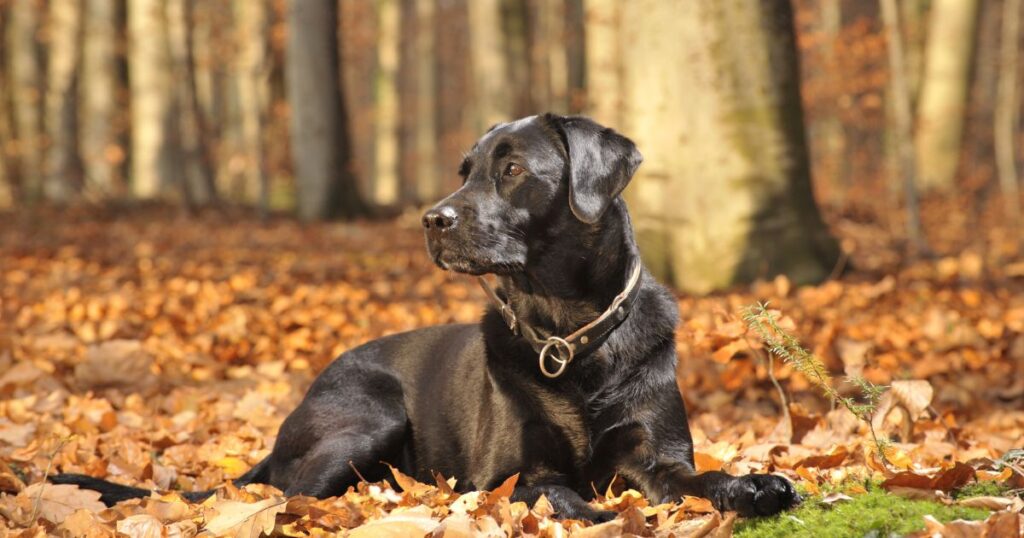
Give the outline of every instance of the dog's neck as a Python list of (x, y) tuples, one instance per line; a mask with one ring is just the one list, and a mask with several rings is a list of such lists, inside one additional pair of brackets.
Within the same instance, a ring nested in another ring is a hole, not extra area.
[(624, 203), (617, 201), (608, 210), (609, 214), (594, 226), (588, 226), (578, 222), (569, 222), (568, 226), (579, 226), (579, 233), (562, 234), (546, 239), (544, 250), (531, 255), (524, 272), (501, 277), (501, 282), (509, 304), (520, 319), (550, 335), (566, 335), (597, 318), (623, 289), (627, 282), (632, 261), (639, 253), (629, 225)]

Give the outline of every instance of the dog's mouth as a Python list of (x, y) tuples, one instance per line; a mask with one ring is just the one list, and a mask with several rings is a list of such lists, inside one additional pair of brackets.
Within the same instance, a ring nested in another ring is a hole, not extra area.
[(429, 248), (430, 254), (435, 264), (443, 270), (476, 276), (491, 274), (506, 275), (522, 271), (522, 264), (516, 262), (504, 261), (488, 257), (475, 257), (447, 249), (437, 248)]

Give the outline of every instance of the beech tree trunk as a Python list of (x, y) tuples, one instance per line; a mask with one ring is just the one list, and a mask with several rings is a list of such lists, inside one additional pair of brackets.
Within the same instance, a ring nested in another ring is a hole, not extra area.
[(960, 154), (969, 84), (969, 78), (978, 11), (978, 0), (934, 0), (931, 6), (927, 39), (924, 57), (924, 66), (917, 112), (915, 147), (919, 187), (923, 189), (949, 189), (953, 186)]
[(435, 137), (435, 93), (434, 0), (402, 0), (400, 67), (398, 73), (400, 96), (400, 116), (404, 119), (399, 126), (400, 160), (399, 165), (401, 202), (407, 205), (417, 205), (433, 201), (440, 197), (436, 154), (437, 148)]
[(997, 95), (994, 118), (994, 131), (993, 135), (1000, 188), (1004, 199), (1004, 214), (1010, 224), (1017, 227), (1021, 226), (1021, 206), (1017, 162), (1018, 153), (1017, 130), (1020, 113), (1020, 93), (1018, 89), (1020, 54), (1020, 46), (1021, 0), (1003, 0), (1001, 39)]
[(59, 203), (68, 202), (81, 179), (81, 163), (79, 159), (77, 139), (78, 108), (76, 100), (80, 59), (81, 17), (79, 2), (75, 0), (51, 0), (49, 7), (49, 32), (47, 89), (45, 107), (45, 126), (49, 143), (46, 154), (44, 194), (47, 199)]
[[(771, 0), (753, 4), (739, 0), (697, 0), (679, 3), (646, 0), (618, 3), (621, 40), (630, 44), (621, 63), (621, 119), (614, 127), (633, 137), (646, 157), (627, 193), (641, 247), (649, 268), (682, 290), (701, 293), (757, 278), (785, 274), (795, 282), (814, 282), (826, 277), (835, 266), (839, 250), (820, 217), (813, 198), (799, 87), (799, 75), (791, 6), (787, 0)], [(589, 73), (595, 73), (609, 57), (588, 50)], [(592, 12), (600, 3), (588, 2)]]
[(378, 32), (377, 66), (374, 102), (375, 111), (374, 120), (375, 136), (373, 174), (371, 182), (373, 186), (372, 197), (374, 204), (381, 206), (392, 206), (398, 201), (398, 130), (399, 116), (397, 83), (398, 79), (400, 7), (397, 0), (377, 0)]
[(295, 0), (288, 9), (289, 32), (286, 53), (286, 81), (291, 112), (290, 135), (296, 180), (298, 216), (306, 221), (333, 217), (351, 217), (363, 213), (364, 207), (351, 172), (339, 67), (338, 15), (336, 3), (314, 0)]
[(472, 70), (474, 102), (476, 113), (473, 129), (480, 133), (497, 123), (511, 120), (512, 101), (508, 83), (509, 75), (501, 30), (500, 0), (469, 0), (468, 5), (470, 50)]
[(130, 87), (132, 96), (131, 117), (132, 132), (131, 151), (132, 166), (131, 183), (133, 196), (140, 199), (152, 199), (163, 195), (177, 182), (184, 178), (180, 151), (176, 148), (177, 136), (172, 130), (177, 126), (177, 111), (176, 94), (169, 47), (168, 28), (164, 0), (128, 0), (129, 56)]
[(269, 191), (269, 180), (264, 154), (262, 135), (266, 122), (266, 112), (269, 101), (269, 89), (268, 84), (269, 68), (267, 55), (268, 7), (264, 0), (233, 0), (236, 25), (236, 39), (238, 55), (235, 65), (235, 85), (238, 98), (238, 121), (240, 125), (240, 147), (236, 150), (242, 164), (239, 176), (241, 198), (247, 203), (259, 202), (260, 207), (266, 207)]
[(118, 165), (123, 157), (124, 149), (117, 146), (117, 136), (114, 126), (117, 113), (116, 97), (118, 89), (116, 66), (117, 24), (117, 8), (115, 0), (92, 0), (84, 3), (81, 69), (78, 95), (79, 117), (79, 149), (83, 163), (85, 193), (101, 197), (114, 195), (119, 178)]
[(8, 21), (4, 45), (8, 61), (7, 73), (13, 118), (14, 151), (20, 166), (19, 172), (21, 193), (30, 203), (43, 197), (43, 184), (42, 180), (43, 160), (44, 65), (36, 37), (40, 28), (40, 15), (33, 0), (12, 0), (6, 8)]

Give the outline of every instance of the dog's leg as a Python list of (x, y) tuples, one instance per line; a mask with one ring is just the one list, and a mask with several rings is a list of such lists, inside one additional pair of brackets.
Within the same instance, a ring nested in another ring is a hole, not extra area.
[(586, 520), (597, 522), (609, 521), (615, 518), (617, 514), (615, 512), (598, 510), (589, 505), (577, 492), (565, 486), (555, 485), (539, 485), (537, 486), (522, 486), (516, 487), (511, 498), (513, 502), (523, 501), (532, 507), (542, 494), (548, 499), (559, 518)]
[(298, 494), (322, 498), (343, 494), (348, 487), (356, 484), (362, 472), (370, 481), (383, 478), (386, 470), (381, 462), (396, 462), (406, 440), (408, 420), (399, 383), (391, 374), (361, 366), (352, 356), (335, 362), (318, 377), (302, 402), (282, 423), (270, 460), (269, 471), (270, 483), (290, 496)]
[(297, 472), (285, 489), (286, 496), (303, 495), (323, 498), (342, 494), (359, 480), (358, 471), (368, 472), (369, 469), (376, 469), (380, 463), (391, 451), (385, 440), (364, 434), (352, 432), (336, 434), (322, 440), (306, 454), (295, 468)]

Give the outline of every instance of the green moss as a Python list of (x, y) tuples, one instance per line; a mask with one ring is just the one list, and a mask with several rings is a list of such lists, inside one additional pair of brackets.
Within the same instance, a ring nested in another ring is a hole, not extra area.
[(821, 497), (810, 497), (798, 508), (770, 518), (747, 519), (737, 522), (734, 535), (739, 538), (807, 537), (822, 538), (861, 537), (869, 535), (886, 537), (892, 535), (901, 536), (924, 528), (923, 516), (930, 515), (943, 522), (959, 519), (980, 520), (987, 518), (990, 513), (986, 510), (944, 505), (934, 502), (911, 500), (888, 494), (881, 490), (873, 489), (866, 494), (853, 496), (853, 500), (834, 504), (830, 507), (821, 503)]
[(1008, 484), (991, 481), (987, 482), (975, 482), (967, 485), (955, 491), (953, 495), (956, 499), (980, 496), (1002, 496), (1012, 489)]

